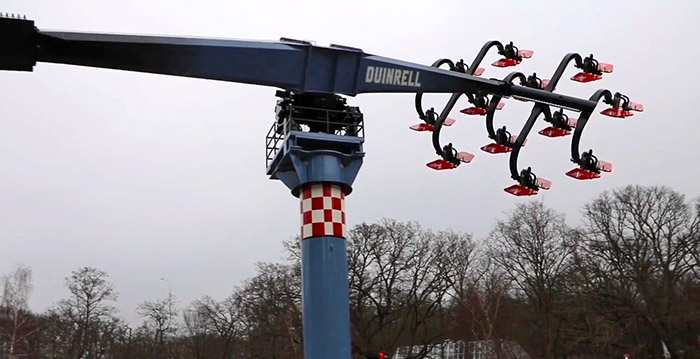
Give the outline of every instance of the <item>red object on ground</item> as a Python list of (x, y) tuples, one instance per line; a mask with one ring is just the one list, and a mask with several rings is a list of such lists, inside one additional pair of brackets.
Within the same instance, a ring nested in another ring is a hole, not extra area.
[(473, 75), (476, 76), (481, 76), (485, 71), (485, 69), (480, 67), (478, 67), (475, 71)]
[(601, 79), (602, 79), (602, 75), (582, 72), (581, 72), (571, 77), (571, 81), (572, 80), (585, 83), (595, 81)]

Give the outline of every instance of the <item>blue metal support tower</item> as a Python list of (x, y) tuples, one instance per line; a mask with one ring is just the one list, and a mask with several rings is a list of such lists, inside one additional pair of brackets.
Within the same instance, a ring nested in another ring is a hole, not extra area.
[[(363, 135), (362, 115), (357, 108), (345, 106), (344, 100), (336, 96), (327, 97), (325, 103), (315, 108), (297, 105), (313, 98), (287, 93), (280, 93), (282, 100), (278, 101), (277, 120), (268, 133), (267, 142), (268, 175), (273, 179), (280, 179), (300, 201), (301, 217), (302, 287), (304, 359), (337, 358), (351, 358), (351, 343), (349, 309), (348, 265), (344, 198), (352, 191), (352, 185), (360, 169), (364, 155), (362, 151)], [(319, 132), (301, 131), (304, 126)]]

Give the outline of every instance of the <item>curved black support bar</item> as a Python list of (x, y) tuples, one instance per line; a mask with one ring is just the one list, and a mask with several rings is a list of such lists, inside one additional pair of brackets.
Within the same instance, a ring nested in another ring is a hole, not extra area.
[(551, 79), (548, 85), (544, 90), (547, 91), (552, 92), (563, 75), (563, 74), (571, 61), (574, 60), (577, 66), (582, 66), (583, 62), (582, 58), (579, 54), (575, 53), (569, 53), (565, 55)]
[(528, 119), (520, 132), (516, 141), (513, 145), (509, 164), (510, 166), (511, 178), (518, 181), (520, 178), (517, 165), (520, 150), (524, 142), (535, 123), (540, 114), (544, 113), (546, 116), (551, 117), (551, 112), (549, 106), (540, 104), (535, 104)]
[[(492, 40), (485, 43), (482, 47), (477, 55), (472, 62), (467, 71), (467, 74), (473, 75), (476, 70), (484, 59), (490, 50), (494, 47), (496, 47), (499, 53), (504, 51), (504, 48), (500, 41)], [(471, 103), (474, 99), (471, 93), (465, 93)]]
[[(593, 112), (593, 110), (585, 110), (587, 111), (582, 111), (573, 134), (571, 145), (571, 161), (580, 165), (581, 158), (579, 148), (582, 133), (589, 119)], [(602, 98), (605, 103), (614, 103), (613, 95), (608, 89), (599, 89), (590, 97), (589, 101), (599, 102)]]
[(443, 155), (442, 147), (440, 144), (440, 132), (444, 122), (449, 114), (456, 104), (462, 94), (460, 93), (454, 93), (448, 101), (445, 107), (441, 112), (439, 116), (436, 121), (433, 131), (432, 138), (432, 144), (435, 149), (437, 154), (441, 156)]
[[(517, 139), (512, 148), (509, 165), (512, 179), (520, 181), (518, 166), (518, 157), (521, 148), (528, 135), (540, 114), (544, 113), (546, 118), (551, 118), (552, 116), (549, 106), (539, 104), (535, 104), (529, 118), (519, 134)], [(564, 56), (544, 90), (552, 93), (568, 66), (574, 60), (577, 66), (582, 66), (583, 62), (582, 57), (576, 53), (569, 53)], [(579, 120), (576, 132), (581, 127), (585, 126), (585, 122), (592, 111), (586, 116), (587, 110), (581, 111), (583, 121)], [(575, 134), (572, 143), (572, 155), (575, 151), (576, 158), (578, 158), (578, 141)], [(575, 150), (573, 141), (576, 141)], [(578, 136), (580, 140), (580, 131)]]
[[(504, 51), (504, 47), (498, 40), (492, 40), (485, 43), (482, 47), (477, 55), (472, 62), (467, 71), (468, 74), (474, 74), (474, 73), (486, 56), (491, 49), (491, 48), (496, 47), (499, 53)], [(471, 103), (474, 99), (471, 93), (465, 93)]]
[[(468, 68), (466, 73), (472, 75), (479, 66), (491, 48), (496, 47), (500, 53), (504, 50), (503, 46), (499, 41), (491, 40), (484, 44), (477, 55)], [(425, 120), (425, 114), (422, 108), (422, 101), (423, 93), (417, 93), (415, 99), (415, 104), (416, 110), (421, 120)], [(442, 58), (438, 60), (431, 65), (433, 67), (439, 67), (446, 63), (450, 65), (450, 70), (455, 70), (455, 65), (451, 60)], [(466, 94), (470, 101), (474, 101), (470, 93)], [(441, 128), (442, 122), (439, 122)], [(437, 125), (435, 129), (439, 128)]]
[(499, 41), (491, 40), (484, 44), (475, 58), (469, 68), (473, 72), (479, 66), (485, 57), (492, 47), (497, 47), (498, 51), (500, 52), (504, 51), (503, 45)]
[[(433, 131), (432, 142), (437, 154), (442, 156), (442, 147), (440, 143), (440, 132), (444, 122), (449, 114), (455, 106), (457, 101), (462, 94), (454, 93), (436, 121), (435, 127)], [(496, 47), (500, 53), (503, 51), (503, 45), (498, 40), (492, 40), (485, 43), (467, 70), (467, 74), (473, 74), (487, 55), (491, 48)], [(416, 95), (416, 107), (420, 115), (422, 112), (422, 106), (419, 101), (419, 94)], [(465, 93), (471, 103), (474, 100), (473, 96), (469, 93)]]
[[(502, 96), (493, 95), (491, 101), (487, 110), (486, 119), (486, 128), (488, 133), (488, 137), (495, 140), (496, 139), (496, 135), (493, 123), (496, 109), (498, 104), (502, 98)], [(519, 72), (512, 72), (504, 78), (504, 82), (510, 83), (517, 78), (520, 79), (521, 83), (526, 82), (527, 78), (525, 75)]]
[[(422, 101), (423, 93), (416, 93), (415, 100), (415, 107), (420, 119), (425, 121), (425, 113), (422, 108)], [(434, 62), (430, 67), (436, 67), (438, 68), (446, 63), (451, 71), (455, 69), (455, 65), (453, 61), (449, 59), (445, 58), (441, 58)]]
[(441, 58), (434, 62), (431, 66), (434, 67), (440, 67), (445, 64), (448, 64), (450, 70), (453, 70), (455, 67), (455, 65), (453, 61), (449, 59), (445, 58)]

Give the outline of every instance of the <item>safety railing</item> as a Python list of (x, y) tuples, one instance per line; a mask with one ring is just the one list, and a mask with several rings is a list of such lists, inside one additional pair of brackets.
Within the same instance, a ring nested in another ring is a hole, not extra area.
[(285, 107), (283, 116), (278, 113), (277, 119), (268, 132), (266, 138), (266, 166), (269, 166), (271, 161), (275, 158), (288, 134), (292, 131), (297, 131), (313, 133), (321, 133), (339, 136), (351, 136), (364, 138), (364, 123), (362, 113), (355, 107), (350, 107), (344, 110), (332, 110), (290, 105)]

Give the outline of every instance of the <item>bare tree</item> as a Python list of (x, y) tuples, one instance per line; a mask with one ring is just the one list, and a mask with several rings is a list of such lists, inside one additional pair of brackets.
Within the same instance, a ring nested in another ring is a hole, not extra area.
[(3, 324), (7, 323), (7, 325), (0, 325), (0, 338), (4, 339), (8, 344), (5, 348), (6, 354), (9, 358), (13, 359), (21, 355), (22, 351), (18, 347), (23, 344), (26, 346), (28, 338), (34, 334), (39, 329), (33, 316), (29, 313), (28, 306), (29, 297), (32, 290), (32, 269), (26, 266), (20, 265), (11, 273), (3, 277), (2, 310), (7, 319)]
[(99, 358), (104, 356), (106, 350), (101, 339), (105, 333), (111, 331), (114, 326), (116, 309), (109, 303), (116, 300), (118, 296), (108, 278), (108, 273), (91, 267), (85, 267), (73, 272), (66, 280), (66, 285), (70, 292), (71, 296), (58, 302), (56, 306), (50, 310), (50, 314), (54, 315), (58, 321), (67, 323), (68, 334), (63, 339), (65, 357), (73, 357), (77, 359), (92, 358)]
[(463, 282), (462, 277), (470, 258), (459, 258), (460, 253), (469, 256), (471, 249), (471, 236), (446, 232), (434, 233), (421, 229), (417, 223), (403, 223), (385, 219), (376, 224), (361, 224), (351, 230), (349, 237), (349, 256), (351, 307), (354, 341), (359, 350), (366, 353), (381, 350), (392, 350), (400, 345), (411, 348), (405, 355), (410, 358), (423, 358), (438, 342), (443, 340), (448, 333), (450, 292), (454, 292)]
[(501, 340), (505, 333), (497, 336), (495, 332), (499, 326), (501, 312), (511, 287), (511, 281), (506, 273), (498, 267), (490, 257), (483, 257), (480, 264), (481, 269), (478, 276), (474, 278), (468, 291), (459, 301), (458, 313), (468, 312), (471, 334), (478, 340), (487, 346), (485, 353), (485, 359), (494, 359), (500, 357)]
[(187, 309), (183, 310), (184, 325), (186, 329), (189, 348), (191, 352), (191, 356), (195, 359), (204, 359), (210, 357), (207, 350), (209, 346), (207, 341), (209, 332), (209, 326), (207, 316), (207, 314), (202, 311), (201, 308), (195, 305), (190, 305)]
[(301, 298), (301, 272), (299, 266), (284, 264), (259, 263), (257, 275), (245, 282), (238, 292), (241, 308), (240, 316), (241, 326), (245, 329), (243, 334), (247, 339), (247, 346), (246, 350), (252, 357), (297, 358), (303, 358), (302, 337)]
[(154, 358), (166, 356), (167, 349), (165, 343), (166, 336), (175, 334), (177, 329), (176, 320), (178, 312), (175, 306), (175, 297), (172, 293), (168, 293), (168, 297), (153, 301), (145, 301), (140, 303), (137, 308), (137, 313), (146, 320), (143, 327), (148, 333), (152, 333), (152, 341), (151, 356)]
[(693, 204), (686, 203), (684, 196), (665, 187), (629, 186), (612, 192), (605, 192), (585, 207), (585, 217), (587, 221), (584, 261), (597, 291), (607, 307), (615, 308), (614, 315), (632, 325), (641, 325), (649, 331), (647, 342), (657, 357), (663, 353), (662, 341), (669, 347), (672, 355), (676, 356), (671, 333), (680, 320), (682, 325), (699, 319), (689, 306), (687, 300), (681, 295), (680, 286), (683, 279), (696, 274), (700, 247), (700, 218), (697, 201)]
[(451, 308), (452, 318), (451, 328), (453, 337), (465, 339), (469, 337), (489, 344), (496, 334), (502, 336), (506, 333), (495, 333), (499, 327), (500, 313), (508, 294), (511, 282), (503, 271), (483, 250), (485, 246), (477, 246), (468, 236), (452, 234), (439, 243), (438, 249), (442, 254), (441, 266), (444, 266), (445, 279), (450, 287), (448, 293), (452, 302)]
[[(456, 301), (458, 301), (467, 296), (473, 287), (483, 274), (486, 268), (492, 267), (488, 261), (482, 261), (483, 254), (479, 252), (477, 246), (472, 240), (471, 235), (448, 232), (444, 232), (437, 238), (438, 242), (435, 247), (440, 259), (436, 264), (441, 267), (441, 273), (449, 288), (446, 294)], [(484, 262), (488, 265), (483, 266)]]
[(525, 204), (519, 204), (506, 220), (498, 222), (489, 239), (491, 246), (491, 254), (494, 260), (508, 275), (519, 291), (528, 301), (532, 309), (531, 317), (535, 322), (535, 328), (540, 328), (542, 333), (540, 357), (551, 358), (557, 356), (555, 347), (560, 339), (558, 335), (561, 323), (557, 316), (557, 310), (560, 306), (558, 301), (563, 290), (563, 284), (572, 261), (572, 248), (566, 240), (572, 232), (565, 222), (563, 215), (545, 207), (542, 202), (532, 202)]
[[(571, 231), (562, 215), (537, 202), (520, 205), (497, 225), (485, 241), (476, 245), (469, 234), (425, 231), (420, 225), (389, 220), (355, 226), (348, 237), (350, 300), (354, 355), (400, 349), (407, 359), (429, 358), (429, 352), (449, 339), (468, 341), (467, 348), (479, 348), (483, 358), (528, 357), (511, 339), (520, 343), (535, 357), (621, 357), (622, 353), (661, 358), (663, 345), (669, 346), (672, 356), (688, 358), (700, 331), (700, 201), (686, 202), (683, 196), (663, 187), (628, 187), (603, 194), (584, 207), (584, 227)], [(0, 319), (0, 338), (6, 351), (0, 355), (11, 358), (92, 359), (162, 358), (187, 359), (299, 359), (303, 358), (300, 241), (286, 242), (289, 258), (281, 263), (259, 263), (255, 274), (221, 301), (204, 295), (182, 311), (183, 331), (178, 331), (176, 300), (171, 294), (167, 298), (140, 302), (137, 312), (146, 319), (144, 325), (133, 330), (117, 318), (113, 304), (117, 296), (105, 272), (88, 267), (77, 270), (65, 281), (71, 295), (42, 315), (34, 315), (26, 309), (31, 286), (31, 271), (20, 268), (4, 278)]]
[(238, 292), (219, 302), (207, 296), (197, 301), (192, 304), (198, 314), (203, 316), (203, 320), (207, 323), (207, 327), (216, 334), (222, 343), (221, 358), (224, 359), (231, 358), (233, 350), (234, 344), (240, 337), (244, 329), (243, 312), (243, 299)]

